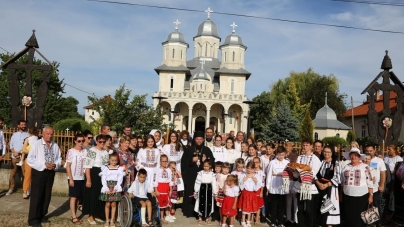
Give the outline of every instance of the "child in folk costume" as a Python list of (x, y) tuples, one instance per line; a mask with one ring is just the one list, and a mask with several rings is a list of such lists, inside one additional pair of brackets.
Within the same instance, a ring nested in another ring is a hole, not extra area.
[[(296, 198), (297, 191), (294, 187), (295, 183), (297, 182), (297, 178), (291, 180), (290, 182), (289, 191), (290, 192), (286, 194), (286, 220), (285, 224), (288, 226), (294, 222), (296, 223), (298, 222), (297, 215), (298, 208), (297, 203), (297, 196)], [(293, 148), (290, 152), (288, 156), (288, 159), (285, 157), (285, 161), (289, 159), (290, 164), (291, 163), (296, 163), (297, 157), (299, 156), (297, 150)]]
[(216, 198), (217, 203), (216, 204), (219, 208), (219, 213), (220, 219), (218, 220), (222, 220), (222, 216), (221, 209), (223, 200), (225, 195), (224, 194), (224, 188), (227, 177), (229, 175), (230, 165), (228, 162), (224, 162), (222, 168), (222, 172), (216, 175), (216, 179), (218, 191), (217, 200)]
[[(171, 169), (167, 168), (168, 164), (168, 157), (163, 154), (160, 158), (160, 167), (155, 169), (154, 174), (154, 181), (153, 185), (155, 190), (155, 194), (158, 200), (161, 215), (162, 223), (174, 222), (174, 219), (170, 217), (170, 198), (172, 191), (173, 182), (172, 181), (172, 174)], [(165, 213), (165, 218), (164, 216)]]
[[(222, 172), (223, 162), (221, 161), (217, 161), (216, 160), (215, 165), (214, 174), (215, 172), (216, 182), (217, 182), (218, 177), (221, 173)], [(217, 202), (215, 202), (214, 206), (214, 210), (212, 216), (212, 221), (217, 220), (221, 220), (220, 217), (220, 207), (219, 207)]]
[(245, 173), (245, 168), (244, 170), (245, 164), (244, 159), (242, 158), (238, 158), (237, 160), (236, 158), (235, 165), (235, 170), (231, 172), (231, 174), (237, 176), (238, 178), (238, 182), (241, 182), (242, 178), (241, 178), (244, 173)]
[(140, 149), (137, 155), (137, 159), (136, 163), (137, 163), (136, 169), (138, 170), (142, 168), (144, 168), (147, 172), (147, 181), (151, 183), (152, 182), (154, 182), (153, 178), (154, 174), (154, 171), (156, 167), (160, 166), (160, 154), (159, 150), (158, 150), (153, 136), (152, 135), (148, 135), (145, 140), (146, 141), (143, 148)]
[(226, 182), (224, 186), (224, 192), (225, 196), (223, 201), (222, 210), (221, 208), (222, 220), (221, 218), (222, 227), (226, 227), (226, 223), (228, 217), (229, 219), (229, 227), (233, 227), (233, 224), (235, 216), (237, 216), (237, 206), (238, 196), (240, 192), (240, 189), (238, 185), (238, 177), (234, 175), (228, 175), (226, 179)]
[(182, 193), (177, 190), (177, 188), (178, 178), (182, 178), (180, 171), (177, 168), (176, 162), (172, 161), (170, 162), (169, 163), (169, 168), (171, 169), (172, 173), (172, 180), (173, 184), (172, 191), (170, 199), (172, 205), (171, 208), (170, 213), (170, 217), (175, 220), (177, 218), (173, 215), (175, 215), (175, 212), (176, 204), (179, 203), (180, 198)]
[[(118, 156), (115, 152), (109, 156), (109, 165), (103, 166), (100, 174), (102, 185), (101, 193), (99, 199), (106, 202), (105, 205), (105, 210), (106, 222), (105, 226), (115, 226), (114, 222), (116, 210), (116, 202), (119, 202), (121, 199), (121, 195), (122, 189), (121, 185), (124, 177), (125, 176), (124, 167), (120, 167), (118, 164)], [(110, 210), (111, 208), (111, 219), (109, 219)]]
[[(255, 164), (252, 160), (246, 164), (246, 172), (242, 176), (242, 180), (240, 184), (240, 189), (242, 190), (240, 199), (238, 202), (238, 208), (240, 208), (242, 212), (242, 216), (241, 225), (244, 227), (251, 227), (251, 214), (256, 213), (259, 208), (257, 197), (257, 192), (261, 187), (261, 183), (262, 185), (261, 179), (256, 179), (254, 170), (255, 168)], [(246, 222), (245, 215), (247, 215), (247, 220)]]
[(254, 171), (255, 173), (255, 177), (260, 181), (260, 185), (261, 187), (257, 190), (256, 195), (257, 193), (257, 201), (259, 209), (257, 210), (255, 219), (254, 224), (260, 223), (260, 218), (261, 208), (264, 207), (264, 198), (263, 191), (266, 181), (266, 175), (263, 171), (261, 167), (261, 160), (259, 157), (255, 157), (254, 156), (253, 161), (255, 165)]
[[(286, 193), (283, 187), (283, 180), (282, 175), (283, 171), (289, 162), (290, 161), (284, 160), (285, 156), (286, 150), (283, 146), (277, 146), (277, 158), (269, 163), (267, 174), (267, 178), (266, 182), (267, 192), (269, 193), (270, 207), (271, 227), (279, 226), (283, 226), (284, 222), (285, 207), (286, 199)], [(278, 225), (275, 224), (277, 221)]]
[[(153, 225), (152, 218), (152, 204), (150, 200), (148, 199), (148, 195), (146, 194), (154, 194), (154, 191), (152, 186), (153, 185), (148, 182), (147, 181), (147, 171), (144, 169), (140, 169), (138, 172), (137, 176), (131, 186), (128, 190), (129, 196), (131, 199), (132, 203), (136, 205), (141, 208), (141, 218), (142, 226), (144, 227)], [(147, 208), (148, 220), (146, 223), (146, 207)]]
[(199, 214), (198, 224), (201, 225), (203, 217), (205, 219), (207, 224), (211, 224), (210, 217), (214, 210), (214, 198), (217, 193), (217, 186), (215, 174), (211, 170), (211, 164), (209, 159), (206, 159), (203, 163), (203, 170), (198, 172), (194, 187), (194, 197), (196, 198), (196, 202), (193, 210)]
[(183, 154), (183, 149), (179, 141), (178, 134), (175, 132), (170, 132), (168, 139), (168, 144), (165, 144), (162, 149), (163, 153), (168, 156), (169, 162), (170, 162), (174, 161), (177, 165), (177, 169), (181, 172), (181, 164), (180, 166), (182, 156)]

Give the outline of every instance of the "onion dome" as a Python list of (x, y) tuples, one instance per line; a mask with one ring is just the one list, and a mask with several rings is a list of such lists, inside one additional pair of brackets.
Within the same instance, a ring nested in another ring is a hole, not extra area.
[(184, 36), (183, 34), (178, 31), (178, 29), (175, 29), (175, 31), (169, 34), (166, 41), (162, 43), (163, 45), (169, 43), (181, 43), (186, 45), (189, 46), (189, 44), (185, 41)]
[(218, 30), (217, 26), (213, 21), (208, 18), (208, 19), (203, 22), (199, 25), (197, 34), (194, 38), (201, 36), (212, 36), (220, 39), (220, 38), (218, 34)]

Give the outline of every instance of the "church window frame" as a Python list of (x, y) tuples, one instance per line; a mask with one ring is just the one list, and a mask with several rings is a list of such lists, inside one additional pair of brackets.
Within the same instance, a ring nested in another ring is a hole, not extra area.
[(226, 62), (227, 58), (227, 52), (225, 52), (224, 55), (224, 62)]
[(234, 62), (235, 60), (235, 51), (233, 51), (232, 61)]
[(166, 47), (165, 49), (164, 58), (166, 61), (167, 57), (167, 53), (168, 51)]
[(183, 50), (181, 50), (180, 53), (181, 60), (183, 60)]
[(228, 115), (229, 120), (229, 124), (233, 124), (233, 111), (234, 110), (230, 109)]
[(208, 45), (206, 42), (205, 47), (205, 57), (209, 56), (207, 55), (208, 53)]
[(174, 60), (175, 56), (175, 49), (173, 47), (172, 52), (172, 57)]
[(234, 94), (235, 80), (233, 79), (231, 79), (230, 86), (230, 93), (233, 94)]
[(170, 91), (173, 91), (174, 85), (174, 78), (172, 75), (170, 78)]
[(316, 132), (315, 131), (314, 136), (315, 140), (318, 140), (318, 133)]

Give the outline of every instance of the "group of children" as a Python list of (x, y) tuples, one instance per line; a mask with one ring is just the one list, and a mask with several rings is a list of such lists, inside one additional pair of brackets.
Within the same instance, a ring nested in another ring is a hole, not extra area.
[[(290, 211), (293, 203), (295, 216), (297, 209), (296, 195), (293, 191), (293, 182), (289, 189), (285, 191), (282, 174), (289, 161), (295, 162), (298, 155), (297, 151), (292, 151), (289, 155), (288, 160), (285, 159), (286, 154), (286, 150), (283, 146), (279, 146), (266, 164), (264, 169), (265, 158), (256, 156), (250, 159), (240, 158), (236, 159), (233, 169), (228, 162), (215, 162), (213, 173), (211, 163), (207, 159), (203, 164), (203, 170), (198, 173), (194, 188), (195, 192), (196, 203), (194, 210), (199, 214), (198, 224), (202, 224), (203, 218), (209, 225), (211, 222), (211, 217), (220, 216), (219, 222), (222, 227), (226, 226), (233, 227), (234, 220), (237, 216), (243, 227), (249, 227), (253, 223), (259, 222), (262, 208), (262, 215), (265, 216), (268, 209), (271, 217), (271, 226), (284, 226), (284, 216), (286, 212), (286, 205), (287, 203)], [(288, 215), (288, 219), (293, 220), (289, 210)], [(266, 202), (267, 197), (271, 202)]]

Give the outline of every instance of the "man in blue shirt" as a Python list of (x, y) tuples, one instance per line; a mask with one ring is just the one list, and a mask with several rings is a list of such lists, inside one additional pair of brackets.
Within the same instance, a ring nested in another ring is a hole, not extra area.
[(20, 156), (23, 146), (24, 140), (29, 136), (27, 132), (25, 131), (26, 129), (26, 121), (22, 120), (20, 120), (17, 125), (18, 131), (14, 133), (13, 134), (10, 141), (10, 146), (12, 162), (11, 163), (12, 166), (10, 174), (9, 185), (9, 191), (5, 195), (9, 195), (13, 193), (15, 185), (15, 177), (17, 170), (17, 163), (21, 160)]

